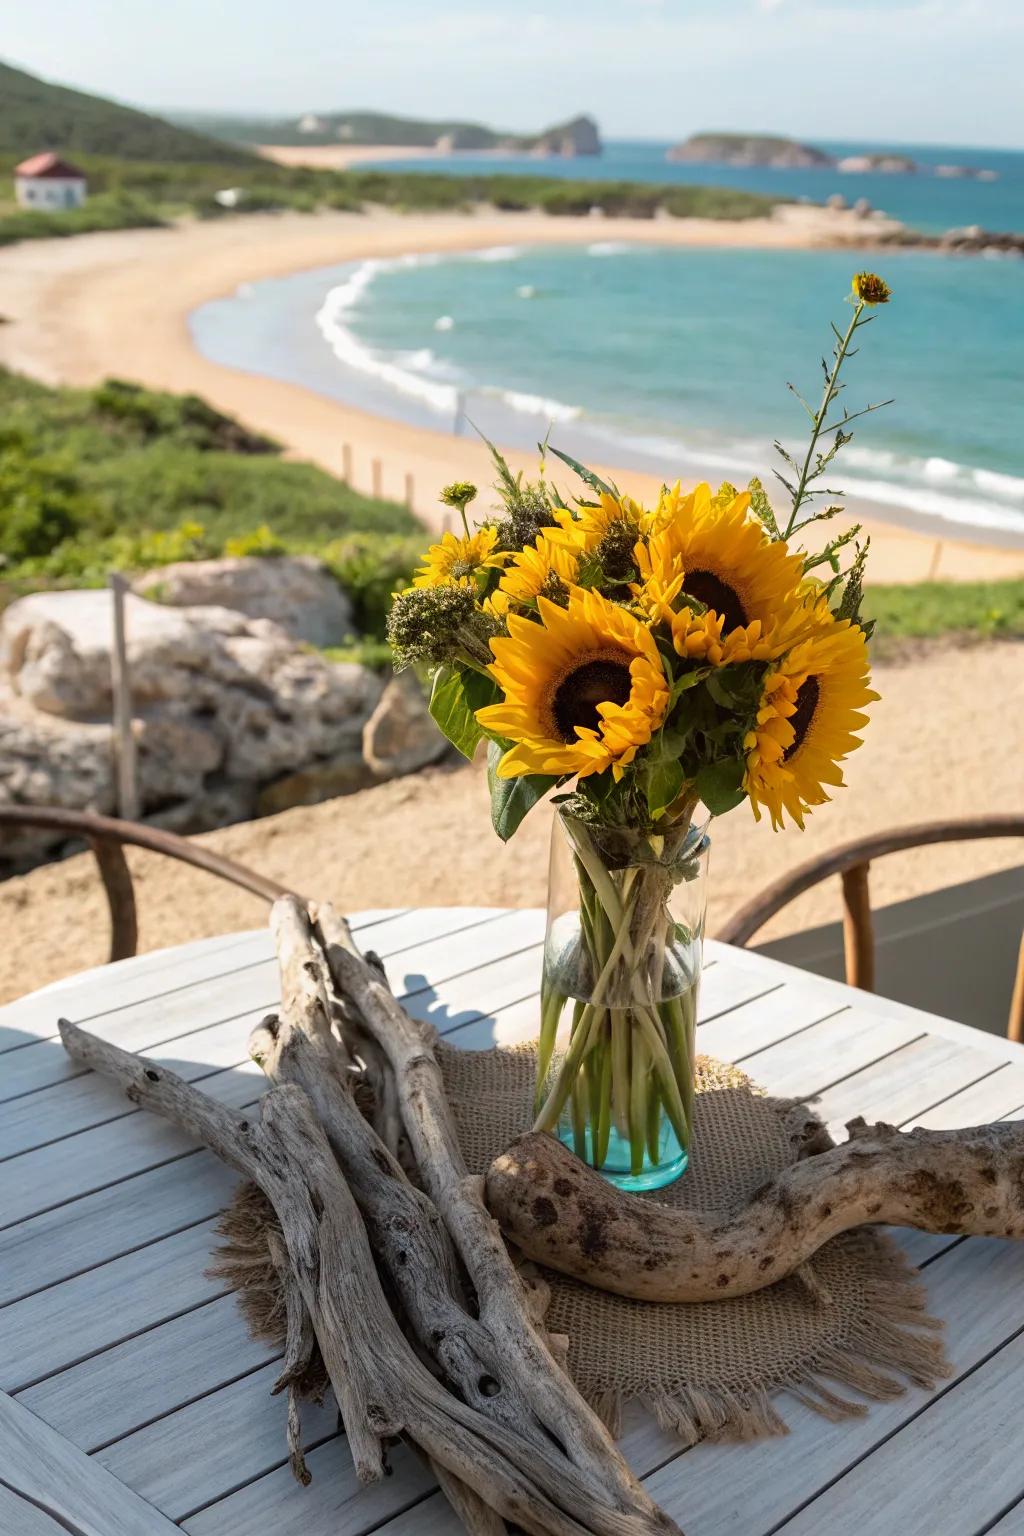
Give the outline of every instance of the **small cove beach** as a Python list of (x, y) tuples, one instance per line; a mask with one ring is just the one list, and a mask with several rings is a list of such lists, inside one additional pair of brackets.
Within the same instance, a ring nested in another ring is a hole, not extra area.
[[(795, 208), (776, 218), (738, 221), (553, 218), (535, 214), (401, 215), (386, 212), (265, 215), (25, 244), (0, 251), (6, 323), (0, 330), (0, 362), (49, 382), (87, 385), (111, 374), (169, 390), (193, 391), (286, 444), (291, 453), (340, 474), (349, 444), (354, 485), (370, 491), (377, 461), (381, 493), (401, 501), (411, 476), (414, 509), (431, 527), (441, 525), (436, 492), (451, 479), (468, 477), (486, 485), (493, 476), (485, 447), (474, 439), (384, 418), (290, 382), (226, 366), (198, 352), (190, 331), (190, 317), (202, 304), (235, 294), (240, 286), (338, 264), (427, 252), (446, 254), (507, 246), (560, 246), (593, 243), (599, 234), (619, 242), (671, 247), (787, 250), (850, 247), (851, 268), (863, 263), (864, 224), (848, 216)], [(873, 538), (873, 576), (876, 581), (922, 580), (935, 577), (993, 579), (1024, 572), (1024, 540), (938, 524), (924, 527), (899, 509), (849, 501), (850, 510), (865, 518)], [(639, 497), (650, 495), (662, 477), (600, 464)], [(513, 450), (513, 466), (533, 466), (535, 455)], [(766, 441), (762, 473), (771, 469)], [(787, 406), (780, 378), (780, 416)]]

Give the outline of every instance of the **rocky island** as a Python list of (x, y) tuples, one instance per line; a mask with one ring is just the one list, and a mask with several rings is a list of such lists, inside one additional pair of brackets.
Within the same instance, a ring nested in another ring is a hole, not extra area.
[(827, 168), (834, 164), (833, 157), (818, 149), (786, 137), (754, 134), (702, 132), (667, 150), (666, 157), (671, 162), (721, 164), (737, 167), (755, 166), (786, 169)]
[(955, 164), (923, 165), (904, 153), (887, 150), (871, 151), (837, 157), (815, 146), (778, 135), (700, 132), (666, 151), (666, 159), (672, 162), (724, 165), (738, 168), (757, 167), (777, 169), (833, 169), (842, 174), (883, 174), (904, 175), (931, 174), (943, 178), (965, 178), (989, 181), (999, 179), (995, 170)]

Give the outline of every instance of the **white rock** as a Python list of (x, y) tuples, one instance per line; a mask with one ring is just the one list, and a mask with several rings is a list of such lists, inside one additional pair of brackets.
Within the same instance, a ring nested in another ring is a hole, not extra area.
[(323, 564), (310, 556), (229, 558), (173, 564), (147, 572), (133, 582), (134, 592), (177, 608), (212, 605), (236, 611), (252, 619), (269, 619), (294, 638), (319, 647), (340, 644), (353, 632), (352, 603)]

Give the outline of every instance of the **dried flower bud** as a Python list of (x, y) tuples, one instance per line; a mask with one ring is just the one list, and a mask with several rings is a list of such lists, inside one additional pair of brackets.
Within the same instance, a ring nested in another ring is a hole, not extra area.
[(888, 303), (891, 296), (891, 290), (885, 281), (878, 275), (870, 272), (862, 272), (855, 275), (852, 280), (852, 292), (857, 300), (870, 306)]
[(430, 587), (410, 588), (396, 594), (388, 619), (386, 634), (399, 669), (420, 661), (433, 665), (455, 660), (470, 660), (478, 665), (487, 665), (493, 660), (488, 643), (491, 635), (500, 632), (500, 622), (478, 609), (474, 591), (469, 585), (445, 584)]

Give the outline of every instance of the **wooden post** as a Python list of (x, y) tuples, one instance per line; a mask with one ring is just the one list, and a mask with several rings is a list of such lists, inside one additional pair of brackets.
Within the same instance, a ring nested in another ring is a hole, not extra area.
[(371, 465), (371, 474), (372, 494), (374, 498), (380, 499), (382, 494), (382, 467), (380, 459), (374, 458)]
[(412, 473), (406, 472), (404, 479), (405, 492), (404, 496), (406, 509), (413, 512), (414, 494), (414, 485)]
[(351, 444), (345, 442), (342, 447), (342, 474), (341, 478), (346, 485), (351, 485), (352, 481), (352, 449)]
[(116, 760), (118, 813), (122, 820), (138, 821), (139, 809), (135, 744), (132, 726), (132, 710), (125, 626), (125, 597), (128, 587), (124, 577), (117, 573), (111, 573), (108, 580), (112, 596), (113, 640), (111, 663), (112, 673), (113, 715)]
[(1024, 1043), (1024, 932), (1022, 935), (1009, 1017), (1007, 1035), (1009, 1040), (1019, 1043)]
[(875, 984), (875, 964), (874, 941), (868, 878), (869, 863), (857, 865), (842, 872), (844, 945), (846, 978), (848, 984), (872, 992)]

